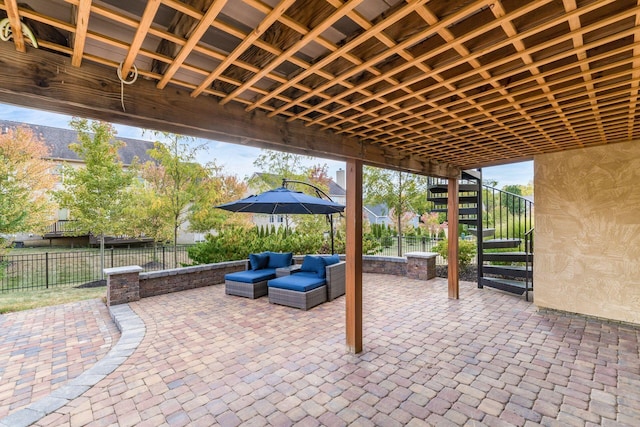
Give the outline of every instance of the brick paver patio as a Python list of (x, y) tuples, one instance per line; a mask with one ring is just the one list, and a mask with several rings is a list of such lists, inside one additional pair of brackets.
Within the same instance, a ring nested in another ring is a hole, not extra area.
[(109, 314), (107, 307), (100, 300), (90, 300), (81, 302), (7, 314), (0, 317), (0, 419), (36, 400), (48, 395), (71, 379), (75, 378), (103, 357), (118, 339), (120, 335)]
[(479, 290), (471, 283), (461, 283), (461, 300), (447, 300), (446, 280), (418, 281), (387, 275), (364, 275), (364, 352), (356, 356), (345, 352), (344, 297), (306, 312), (269, 304), (266, 298), (252, 300), (224, 295), (223, 285), (144, 299), (130, 305), (146, 324), (146, 335), (135, 352), (119, 368), (75, 400), (42, 419), (38, 425), (100, 426), (104, 425), (175, 426), (294, 425), (307, 426), (376, 425), (380, 426), (427, 425), (577, 425), (640, 425), (640, 328), (557, 313), (539, 313), (534, 305), (519, 298), (493, 290)]

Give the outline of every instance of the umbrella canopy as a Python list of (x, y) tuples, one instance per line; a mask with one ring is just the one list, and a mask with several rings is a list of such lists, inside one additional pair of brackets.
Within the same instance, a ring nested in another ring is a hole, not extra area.
[(240, 212), (270, 214), (330, 214), (343, 212), (346, 207), (332, 201), (326, 200), (282, 187), (256, 195), (253, 195), (243, 199), (217, 206), (219, 208), (234, 212)]

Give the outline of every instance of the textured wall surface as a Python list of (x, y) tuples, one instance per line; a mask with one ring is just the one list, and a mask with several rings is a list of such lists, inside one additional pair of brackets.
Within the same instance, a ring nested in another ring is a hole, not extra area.
[(535, 303), (539, 306), (640, 324), (640, 142), (630, 142), (535, 157), (535, 258), (534, 279)]

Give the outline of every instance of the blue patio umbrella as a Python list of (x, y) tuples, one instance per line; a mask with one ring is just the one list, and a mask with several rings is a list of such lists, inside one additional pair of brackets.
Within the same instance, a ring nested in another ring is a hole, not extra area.
[[(218, 208), (234, 212), (239, 212), (269, 214), (327, 214), (331, 225), (331, 248), (333, 254), (334, 252), (334, 235), (332, 214), (344, 212), (345, 206), (332, 201), (308, 195), (301, 192), (291, 190), (283, 186), (257, 195), (253, 195), (242, 199), (217, 206)], [(311, 185), (306, 183), (301, 184)]]
[(234, 212), (240, 212), (270, 214), (331, 214), (344, 212), (345, 206), (334, 202), (305, 194), (301, 192), (295, 191), (282, 187), (256, 195), (253, 195), (242, 199), (217, 206), (218, 208)]

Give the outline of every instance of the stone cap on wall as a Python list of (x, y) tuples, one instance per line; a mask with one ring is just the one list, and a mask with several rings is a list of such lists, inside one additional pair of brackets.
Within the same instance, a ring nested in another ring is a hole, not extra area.
[(438, 256), (438, 253), (432, 252), (421, 252), (415, 251), (417, 252), (409, 252), (404, 254), (407, 258), (411, 257), (412, 258), (425, 258), (429, 259), (430, 258), (434, 258)]
[(122, 267), (117, 267), (107, 268), (103, 269), (104, 274), (108, 276), (110, 275), (123, 274), (138, 273), (143, 271), (144, 269), (142, 267), (138, 266), (124, 266)]

